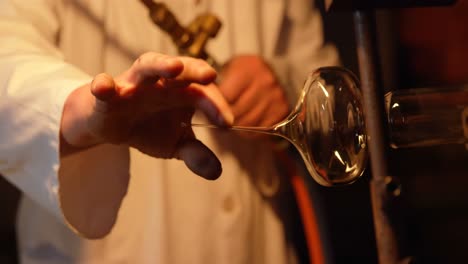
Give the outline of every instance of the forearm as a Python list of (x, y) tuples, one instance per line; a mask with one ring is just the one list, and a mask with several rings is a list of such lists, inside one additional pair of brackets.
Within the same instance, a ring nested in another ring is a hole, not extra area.
[[(65, 70), (65, 66), (61, 62), (48, 58), (43, 60), (41, 56), (23, 55), (0, 56), (0, 95), (0, 172), (21, 190), (40, 204), (60, 217), (61, 215), (54, 192), (58, 190), (58, 182), (56, 177), (60, 162), (59, 150), (59, 132), (63, 103), (71, 90), (75, 87), (80, 86), (83, 82), (82, 74), (74, 74)], [(51, 77), (56, 74), (67, 79), (56, 79)]]
[[(1, 1), (0, 6), (0, 168), (0, 173), (17, 187), (26, 195), (59, 218), (70, 224), (74, 230), (88, 237), (97, 237), (105, 235), (113, 225), (122, 199), (126, 191), (129, 174), (129, 164), (128, 147), (102, 146), (94, 148), (84, 148), (94, 144), (86, 134), (82, 110), (88, 109), (81, 104), (87, 102), (84, 98), (92, 95), (83, 91), (92, 78), (75, 67), (63, 61), (60, 53), (52, 41), (58, 25), (48, 1), (44, 1), (43, 5), (36, 5), (33, 13), (28, 13), (19, 6), (23, 2)], [(66, 155), (60, 156), (60, 148)], [(34, 24), (27, 19), (35, 20)], [(26, 8), (29, 3), (24, 2)]]

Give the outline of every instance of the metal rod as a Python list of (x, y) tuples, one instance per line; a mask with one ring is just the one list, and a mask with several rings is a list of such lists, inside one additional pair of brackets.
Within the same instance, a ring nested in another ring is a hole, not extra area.
[(378, 253), (379, 263), (383, 264), (408, 263), (410, 258), (405, 257), (401, 245), (403, 245), (402, 236), (398, 220), (397, 222), (399, 211), (394, 209), (400, 193), (391, 188), (396, 181), (395, 178), (390, 176), (387, 163), (388, 141), (387, 128), (385, 115), (384, 98), (382, 87), (382, 81), (380, 75), (380, 66), (376, 50), (375, 19), (373, 11), (356, 10), (354, 13), (354, 24), (355, 28), (358, 60), (364, 103), (367, 134), (369, 138), (369, 148), (372, 177), (370, 184), (370, 193), (372, 205), (376, 243)]

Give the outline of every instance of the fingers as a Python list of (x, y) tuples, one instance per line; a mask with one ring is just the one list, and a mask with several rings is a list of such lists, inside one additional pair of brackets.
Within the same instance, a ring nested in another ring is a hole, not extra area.
[(176, 154), (177, 158), (183, 160), (186, 165), (191, 171), (200, 176), (206, 179), (211, 180), (215, 180), (221, 175), (222, 169), (221, 163), (213, 152), (201, 142), (195, 139), (189, 139), (181, 144), (178, 149)]
[(107, 101), (111, 99), (116, 95), (115, 84), (113, 78), (107, 74), (103, 73), (96, 75), (91, 84), (91, 93), (98, 99), (103, 101)]
[(180, 74), (183, 70), (184, 66), (181, 60), (177, 57), (175, 57), (157, 53), (150, 52), (142, 55), (137, 59), (131, 67), (128, 73), (127, 77), (129, 81), (135, 84), (141, 84), (149, 79), (156, 80), (161, 77), (166, 78), (173, 78)]
[(238, 99), (233, 102), (230, 102), (231, 107), (237, 121), (246, 114), (250, 113), (253, 109), (257, 108), (261, 108), (265, 105), (269, 103), (269, 99), (270, 95), (268, 92), (261, 92), (262, 87), (254, 84), (250, 84), (248, 88), (246, 88), (244, 92), (240, 95)]
[(284, 94), (281, 87), (275, 84), (268, 86), (262, 85), (254, 82), (232, 106), (236, 121), (236, 125), (251, 126), (270, 126), (281, 120), (287, 113), (288, 105)]
[(216, 72), (206, 61), (189, 57), (180, 57), (180, 59), (184, 65), (184, 70), (180, 75), (175, 78), (177, 80), (193, 82), (201, 84), (208, 84), (216, 80), (217, 74)]
[(216, 72), (209, 64), (202, 60), (189, 57), (173, 56), (150, 52), (151, 53), (146, 53), (139, 57), (128, 71), (124, 75), (123, 80), (135, 86), (147, 83), (155, 83), (160, 78), (169, 79), (173, 81), (180, 82), (183, 86), (193, 82), (203, 84), (207, 84), (214, 81), (216, 78)]
[(215, 124), (222, 126), (231, 126), (234, 121), (234, 116), (229, 105), (215, 84), (207, 85), (191, 84), (186, 90), (188, 96), (187, 100), (191, 101), (191, 104), (204, 113), (209, 120)]
[[(246, 78), (245, 75), (238, 71), (228, 69), (223, 72), (223, 79), (219, 87), (227, 101), (231, 104), (238, 100), (243, 93), (247, 86), (250, 84), (251, 80), (250, 78)], [(229, 72), (236, 72), (236, 74), (232, 73)]]

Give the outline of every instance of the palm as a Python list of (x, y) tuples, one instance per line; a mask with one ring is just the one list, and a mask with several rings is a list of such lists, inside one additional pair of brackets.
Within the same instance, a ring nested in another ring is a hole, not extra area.
[[(71, 97), (69, 105), (81, 105), (76, 110), (80, 115), (67, 114), (64, 119), (62, 132), (65, 139), (72, 147), (86, 146), (93, 142), (100, 143), (127, 144), (151, 156), (159, 158), (175, 158), (182, 159), (189, 168), (197, 174), (210, 179), (216, 178), (221, 172), (220, 164), (213, 153), (202, 143), (196, 139), (191, 127), (182, 125), (189, 124), (195, 109), (199, 109), (215, 124), (224, 126), (232, 124), (233, 117), (228, 105), (216, 86), (212, 83), (216, 77), (216, 72), (205, 62), (191, 58), (183, 57), (173, 57), (152, 53), (143, 54), (126, 72), (114, 79), (106, 74), (101, 74), (95, 77), (90, 87), (92, 96), (80, 89), (76, 97)], [(86, 103), (80, 104), (74, 104), (81, 94)], [(76, 116), (83, 117), (73, 121)], [(70, 110), (66, 113), (75, 112)]]
[[(172, 158), (179, 141), (195, 136), (189, 127), (183, 127), (181, 124), (190, 122), (194, 111), (193, 107), (186, 105), (184, 97), (180, 89), (167, 89), (159, 85), (137, 87), (135, 94), (130, 95), (126, 95), (121, 98), (115, 98), (109, 101), (103, 101), (97, 100), (94, 109), (95, 110), (89, 120), (89, 127), (93, 134), (101, 138), (105, 138), (109, 142), (117, 144), (127, 144), (138, 149), (143, 152), (154, 157), (163, 158)], [(117, 90), (123, 89), (117, 85)]]
[(129, 140), (130, 145), (151, 156), (161, 158), (172, 158), (176, 156), (177, 147), (184, 141), (190, 138), (194, 139), (194, 135), (190, 127), (181, 126), (184, 124), (189, 124), (194, 111), (190, 109), (179, 109), (177, 110), (169, 110), (156, 113), (151, 115), (146, 119), (136, 123), (134, 127), (133, 133), (131, 133)]

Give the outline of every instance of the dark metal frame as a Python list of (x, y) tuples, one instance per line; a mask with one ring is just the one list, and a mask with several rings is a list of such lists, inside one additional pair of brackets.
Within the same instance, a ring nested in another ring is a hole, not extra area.
[(370, 192), (377, 250), (379, 263), (385, 264), (404, 263), (411, 263), (414, 259), (408, 247), (404, 223), (401, 218), (401, 198), (398, 191), (400, 187), (397, 178), (390, 175), (387, 158), (389, 142), (387, 124), (385, 114), (384, 96), (382, 88), (381, 69), (377, 48), (375, 14), (374, 8), (385, 7), (403, 7), (452, 5), (456, 0), (419, 0), (415, 1), (407, 0), (392, 1), (382, 0), (359, 0), (345, 1), (334, 1), (331, 7), (335, 6), (339, 10), (348, 9), (352, 10), (355, 30), (357, 54), (364, 105), (367, 132), (372, 176), (370, 183)]
[(401, 247), (404, 243), (404, 233), (400, 231), (403, 228), (397, 218), (399, 217), (396, 206), (396, 199), (399, 199), (399, 193), (395, 191), (393, 187), (398, 188), (397, 180), (389, 174), (387, 158), (388, 148), (388, 135), (385, 114), (384, 97), (382, 89), (382, 81), (380, 75), (380, 65), (376, 49), (375, 18), (373, 11), (355, 10), (353, 15), (357, 47), (357, 53), (364, 107), (365, 111), (366, 127), (369, 142), (368, 146), (370, 155), (370, 161), (372, 176), (370, 183), (370, 193), (371, 197), (375, 232), (378, 253), (379, 263), (409, 263), (411, 259), (406, 249)]

